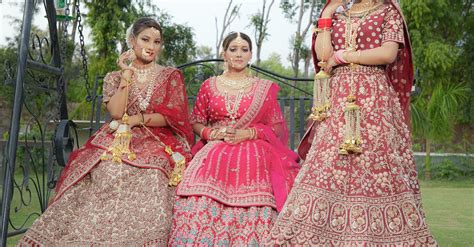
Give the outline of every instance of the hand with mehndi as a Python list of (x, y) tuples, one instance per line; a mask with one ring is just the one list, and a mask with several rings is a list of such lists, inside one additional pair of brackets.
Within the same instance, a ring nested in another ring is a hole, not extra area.
[(117, 64), (121, 69), (123, 71), (123, 75), (127, 77), (129, 80), (131, 77), (131, 76), (136, 70), (131, 64), (137, 57), (133, 49), (130, 49), (125, 52), (121, 54), (117, 60)]

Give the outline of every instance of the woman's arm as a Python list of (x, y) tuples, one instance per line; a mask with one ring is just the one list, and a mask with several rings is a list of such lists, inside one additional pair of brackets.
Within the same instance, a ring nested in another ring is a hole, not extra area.
[[(385, 65), (394, 62), (397, 57), (399, 43), (392, 41), (388, 41), (384, 43), (383, 42), (382, 46), (376, 48), (359, 51), (346, 51), (341, 55), (347, 63), (352, 63), (364, 65)], [(325, 68), (322, 69), (328, 73), (330, 73), (334, 67), (338, 65), (336, 61), (334, 56), (329, 58), (329, 59)]]
[(132, 73), (134, 73), (130, 70), (126, 70), (122, 73), (119, 86), (117, 90), (113, 96), (110, 99), (106, 105), (106, 107), (111, 117), (112, 118), (116, 120), (120, 120), (124, 114), (125, 112), (126, 102), (127, 96), (128, 98), (127, 91), (128, 93), (127, 87), (129, 87), (129, 82), (130, 84)]
[(399, 43), (392, 41), (387, 41), (379, 47), (371, 49), (359, 51), (350, 51), (343, 54), (344, 59), (349, 63), (353, 63), (365, 65), (384, 65), (389, 64), (394, 62), (397, 57), (397, 53), (399, 48)]

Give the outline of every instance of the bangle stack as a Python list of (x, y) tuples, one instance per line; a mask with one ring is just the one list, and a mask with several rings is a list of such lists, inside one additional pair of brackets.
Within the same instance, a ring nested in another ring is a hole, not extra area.
[(250, 135), (249, 139), (252, 140), (257, 139), (257, 132), (255, 128), (250, 128), (249, 131), (250, 131)]
[(332, 25), (332, 19), (330, 18), (319, 18), (317, 24), (317, 28), (314, 30), (317, 32), (331, 31)]
[(339, 50), (335, 52), (333, 56), (334, 56), (334, 59), (338, 65), (345, 64), (347, 64), (348, 63), (344, 57), (343, 56), (346, 51), (347, 50)]
[(213, 129), (208, 127), (203, 127), (205, 128), (202, 128), (200, 133), (200, 137), (205, 140), (209, 140), (210, 136), (211, 133)]

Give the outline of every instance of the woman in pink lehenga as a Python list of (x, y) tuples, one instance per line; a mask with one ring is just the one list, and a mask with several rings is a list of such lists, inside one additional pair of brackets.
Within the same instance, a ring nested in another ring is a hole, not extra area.
[(191, 118), (195, 132), (200, 135), (201, 140), (193, 149), (196, 153), (185, 172), (183, 179), (177, 190), (178, 199), (175, 205), (170, 246), (195, 245), (214, 245), (237, 246), (258, 245), (264, 235), (268, 233), (276, 216), (276, 210), (281, 209), (298, 170), (297, 155), (287, 148), (288, 132), (284, 118), (277, 102), (277, 95), (279, 88), (275, 83), (254, 77), (249, 77), (246, 68), (251, 57), (252, 45), (250, 38), (246, 34), (233, 32), (223, 40), (223, 55), (228, 69), (223, 75), (210, 78), (202, 83)]
[[(189, 145), (193, 140), (192, 130), (188, 120), (186, 98), (182, 74), (176, 69), (157, 65), (154, 60), (160, 51), (162, 39), (161, 26), (152, 18), (140, 18), (133, 25), (128, 36), (132, 49), (121, 55), (118, 62), (122, 70), (108, 73), (104, 80), (103, 99), (114, 121), (105, 125), (94, 134), (83, 147), (73, 152), (66, 167), (61, 174), (52, 203), (40, 218), (36, 221), (19, 242), (18, 246), (166, 246), (169, 236), (175, 189), (169, 186), (169, 177), (177, 162), (164, 150), (166, 146), (190, 159), (191, 155)], [(119, 133), (124, 134), (131, 133), (130, 145), (118, 145)], [(126, 117), (122, 116), (128, 116), (128, 127), (122, 122)], [(130, 67), (125, 63), (132, 60)]]
[(318, 22), (318, 28), (313, 37), (313, 54), (316, 70), (323, 66), (324, 72), (333, 74), (325, 85), (324, 74), (319, 74), (314, 86), (323, 88), (329, 85), (330, 96), (324, 100), (324, 90), (315, 90), (320, 97), (314, 101), (330, 107), (316, 108), (314, 116), (319, 122), (313, 124), (308, 136), (313, 136), (310, 146), (308, 154), (296, 179), (294, 187), (272, 230), (270, 238), (265, 240), (267, 245), (342, 246), (435, 246), (436, 242), (427, 228), (421, 204), (421, 198), (416, 169), (411, 148), (411, 140), (409, 125), (409, 97), (413, 80), (413, 72), (410, 41), (402, 14), (396, 1), (355, 0), (350, 9), (336, 13), (336, 9), (345, 1), (333, 0), (327, 3)]

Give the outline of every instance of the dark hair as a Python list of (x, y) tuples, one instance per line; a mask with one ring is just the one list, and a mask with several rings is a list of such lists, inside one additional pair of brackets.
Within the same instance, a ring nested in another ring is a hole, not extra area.
[(137, 37), (139, 33), (140, 33), (145, 29), (149, 28), (153, 28), (157, 29), (160, 33), (160, 38), (162, 38), (162, 29), (160, 25), (155, 19), (148, 17), (141, 17), (135, 21), (132, 27), (132, 35), (135, 37)]
[(240, 32), (232, 32), (228, 34), (223, 41), (222, 45), (223, 49), (223, 51), (226, 51), (233, 40), (240, 36), (243, 39), (248, 42), (250, 51), (252, 51), (252, 42), (249, 36), (244, 33)]

